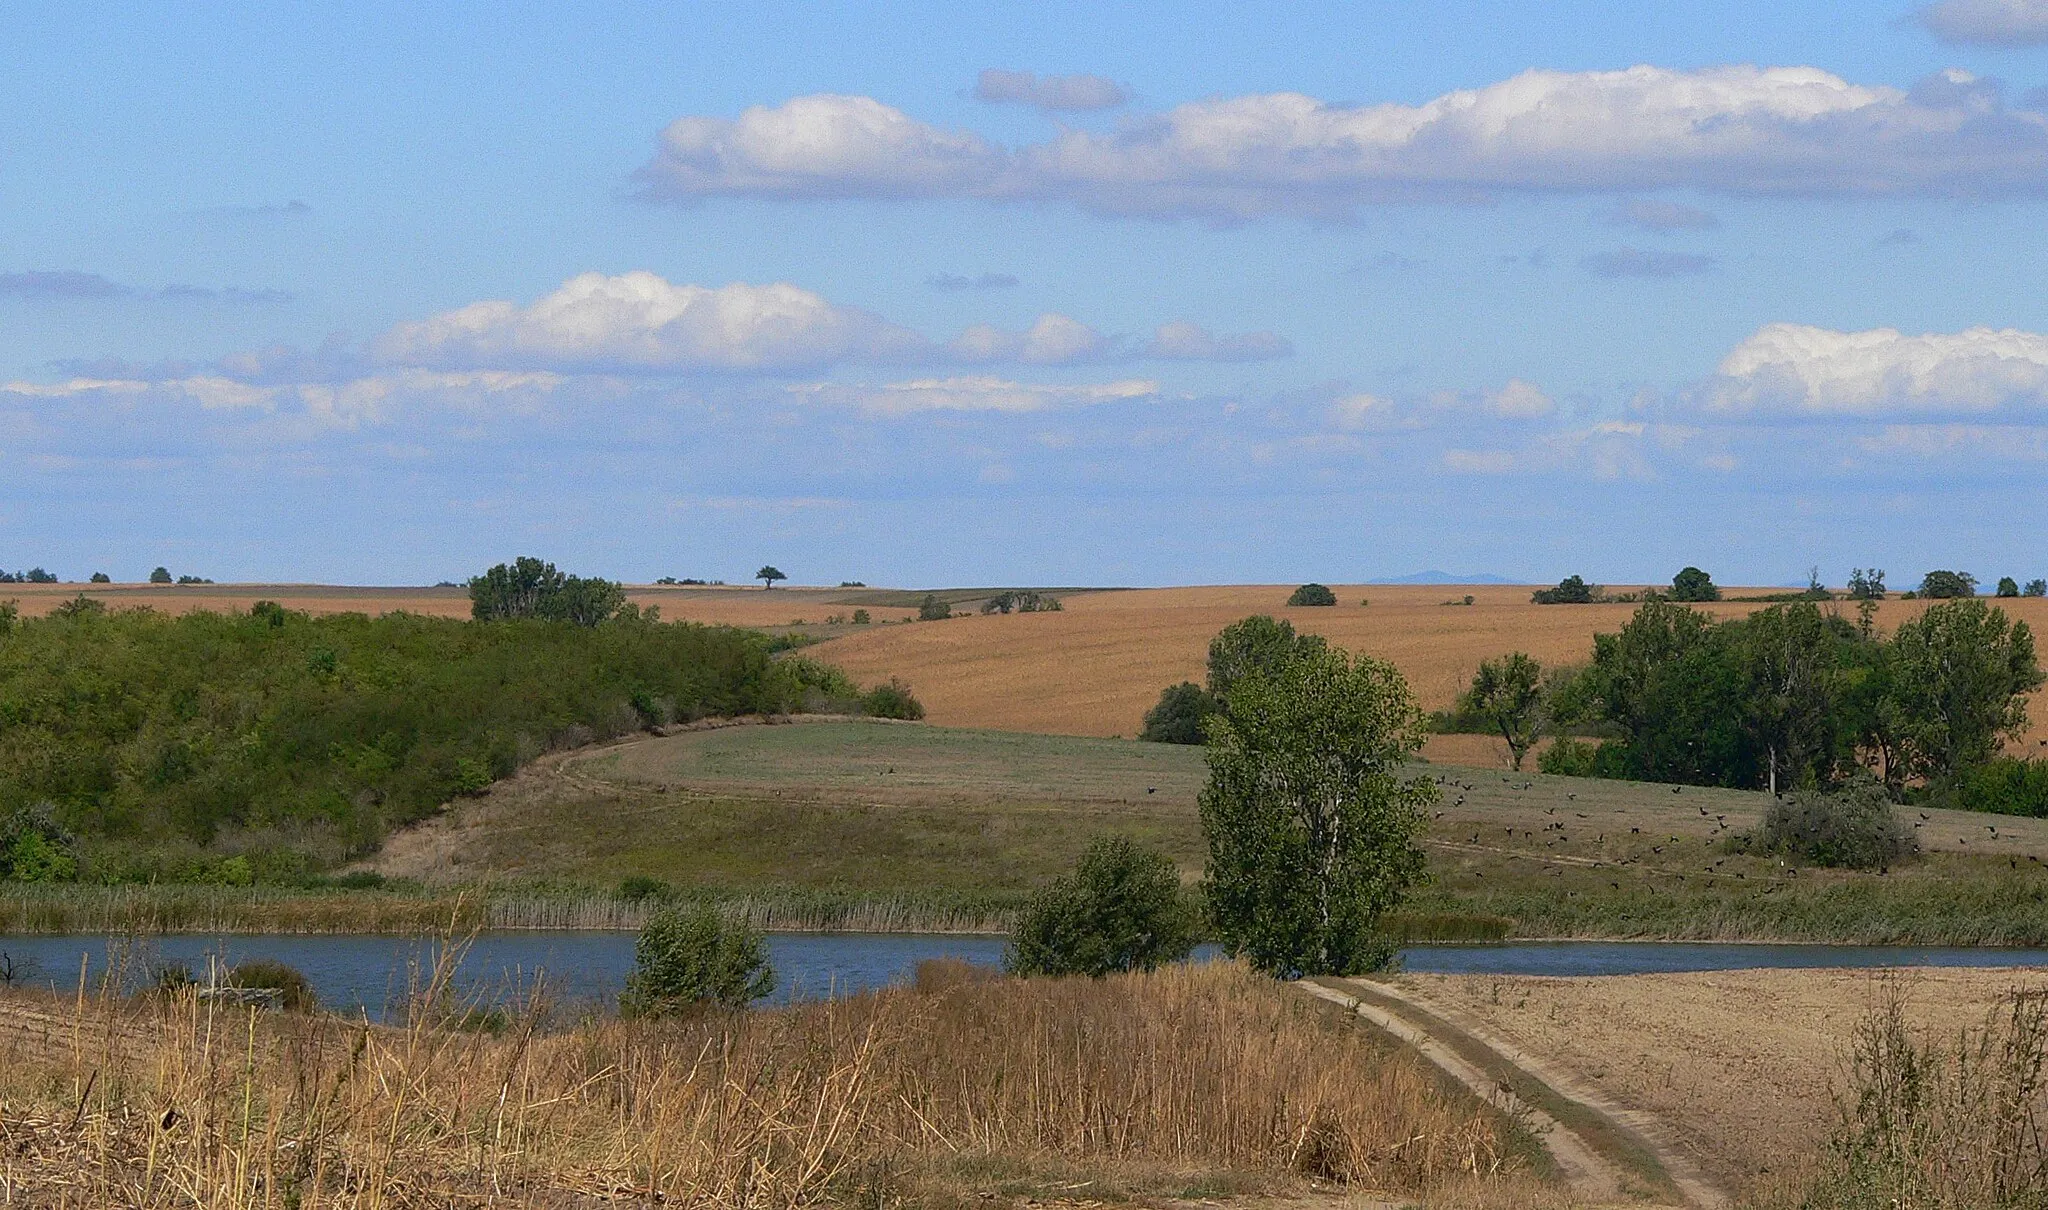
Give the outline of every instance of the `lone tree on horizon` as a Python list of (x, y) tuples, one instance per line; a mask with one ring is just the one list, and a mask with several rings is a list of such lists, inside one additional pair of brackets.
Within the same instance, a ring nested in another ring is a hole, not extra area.
[(753, 578), (763, 581), (764, 589), (772, 589), (774, 582), (788, 579), (786, 575), (773, 565), (764, 565), (755, 573)]

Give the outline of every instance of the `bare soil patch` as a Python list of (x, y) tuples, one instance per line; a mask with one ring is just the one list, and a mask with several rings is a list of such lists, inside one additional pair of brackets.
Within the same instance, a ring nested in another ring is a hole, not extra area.
[(1919, 968), (1907, 971), (1777, 970), (1568, 978), (1489, 976), (1399, 975), (1392, 982), (1454, 1022), (1471, 1022), (1584, 1081), (1614, 1102), (1649, 1114), (1669, 1127), (1673, 1143), (1699, 1168), (1725, 1186), (1739, 1191), (1771, 1187), (1797, 1174), (1823, 1143), (1833, 1120), (1852, 1028), (1874, 1002), (1880, 979), (1904, 980), (1911, 1020), (1924, 1029), (1947, 1030), (1978, 1024), (2006, 990), (2048, 986), (2048, 970)]

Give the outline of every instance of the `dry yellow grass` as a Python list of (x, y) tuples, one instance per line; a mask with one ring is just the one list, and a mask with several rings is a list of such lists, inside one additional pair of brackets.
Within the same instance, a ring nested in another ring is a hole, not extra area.
[(1122, 1189), (1297, 1188), (1305, 1178), (1394, 1193), (1535, 1191), (1500, 1117), (1468, 1097), (1446, 1091), (1412, 1058), (1292, 992), (1221, 964), (1104, 980), (994, 980), (962, 971), (931, 971), (917, 987), (784, 1010), (708, 1015), (673, 1023), (592, 1020), (560, 1034), (518, 1026), (499, 1038), (427, 1025), (393, 1031), (327, 1017), (262, 1019), (182, 998), (156, 1008), (0, 995), (0, 1206), (236, 1207), (584, 1206), (607, 1202), (730, 1207), (899, 1204), (907, 1195), (1116, 1199)]
[[(866, 684), (896, 675), (911, 683), (933, 722), (1008, 730), (1095, 736), (1134, 735), (1162, 687), (1183, 680), (1202, 680), (1208, 641), (1225, 626), (1252, 613), (1272, 614), (1344, 647), (1388, 660), (1406, 675), (1425, 708), (1444, 708), (1466, 685), (1480, 660), (1514, 650), (1526, 651), (1548, 664), (1589, 660), (1594, 632), (1619, 630), (1635, 609), (1629, 605), (1537, 606), (1522, 586), (1337, 586), (1337, 607), (1284, 608), (1291, 586), (1223, 586), (1076, 594), (1065, 599), (1065, 612), (969, 618), (875, 630), (841, 637), (814, 651)], [(1429, 756), (1456, 763), (1501, 764), (1485, 737), (1434, 737)], [(1893, 600), (1882, 603), (1876, 624), (1885, 631), (1920, 613), (1928, 602)], [(1998, 605), (2040, 630), (2048, 621), (2048, 599), (1998, 601)], [(1703, 607), (1720, 617), (1742, 616), (1759, 605), (1724, 603)], [(2038, 719), (2028, 742), (2048, 735), (2048, 720)], [(1443, 605), (1470, 593), (1475, 605)], [(1834, 606), (1853, 619), (1854, 607), (1845, 601)]]

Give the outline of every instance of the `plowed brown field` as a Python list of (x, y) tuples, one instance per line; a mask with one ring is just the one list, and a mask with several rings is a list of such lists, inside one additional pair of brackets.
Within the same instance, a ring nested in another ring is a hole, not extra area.
[[(1514, 650), (1525, 650), (1547, 664), (1588, 660), (1594, 632), (1619, 630), (1635, 609), (1629, 605), (1537, 606), (1524, 586), (1339, 586), (1337, 607), (1283, 608), (1291, 586), (1218, 586), (1087, 593), (1065, 597), (1065, 612), (964, 618), (848, 634), (812, 651), (867, 684), (895, 675), (911, 683), (933, 722), (998, 729), (1092, 736), (1134, 735), (1162, 687), (1183, 680), (1202, 681), (1208, 642), (1221, 628), (1252, 613), (1269, 613), (1341, 646), (1388, 660), (1404, 673), (1427, 709), (1448, 706), (1469, 680), (1480, 660)], [(1482, 737), (1433, 737), (1432, 758), (1479, 764), (1496, 764), (1495, 743)], [(2039, 629), (2048, 623), (2048, 599), (2000, 600), (1997, 605)], [(1876, 624), (1885, 631), (1918, 614), (1927, 602), (1893, 600), (1882, 603)], [(1722, 603), (1703, 607), (1721, 617), (1740, 616), (1762, 605)], [(2027, 747), (2048, 734), (2039, 716)], [(1841, 601), (1833, 606), (1854, 619), (1854, 605)], [(1443, 604), (1473, 595), (1473, 606)]]

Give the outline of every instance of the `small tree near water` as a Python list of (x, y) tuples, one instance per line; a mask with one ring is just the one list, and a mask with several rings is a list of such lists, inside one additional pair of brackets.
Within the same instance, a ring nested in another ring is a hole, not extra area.
[(646, 922), (635, 943), (635, 966), (621, 1000), (621, 1010), (629, 1016), (652, 1017), (671, 1015), (702, 1006), (741, 1008), (773, 991), (774, 977), (766, 957), (765, 942), (761, 933), (739, 921), (729, 921), (712, 906), (699, 904), (659, 910)]
[(1092, 841), (1071, 875), (1058, 879), (1035, 894), (1020, 916), (1004, 961), (1012, 973), (1031, 975), (1101, 975), (1151, 969), (1186, 957), (1194, 945), (1196, 916), (1183, 890), (1173, 861), (1163, 854), (1145, 849), (1124, 836), (1109, 836)]
[(1438, 797), (1430, 778), (1405, 776), (1407, 762), (1422, 745), (1425, 719), (1400, 673), (1382, 661), (1317, 645), (1268, 670), (1254, 671), (1232, 685), (1228, 711), (1209, 719), (1209, 779), (1199, 802), (1209, 851), (1207, 892), (1212, 916), (1225, 946), (1263, 972), (1280, 977), (1351, 974), (1384, 965), (1394, 950), (1379, 932), (1379, 921), (1425, 872), (1425, 857), (1414, 841), (1425, 811)]

